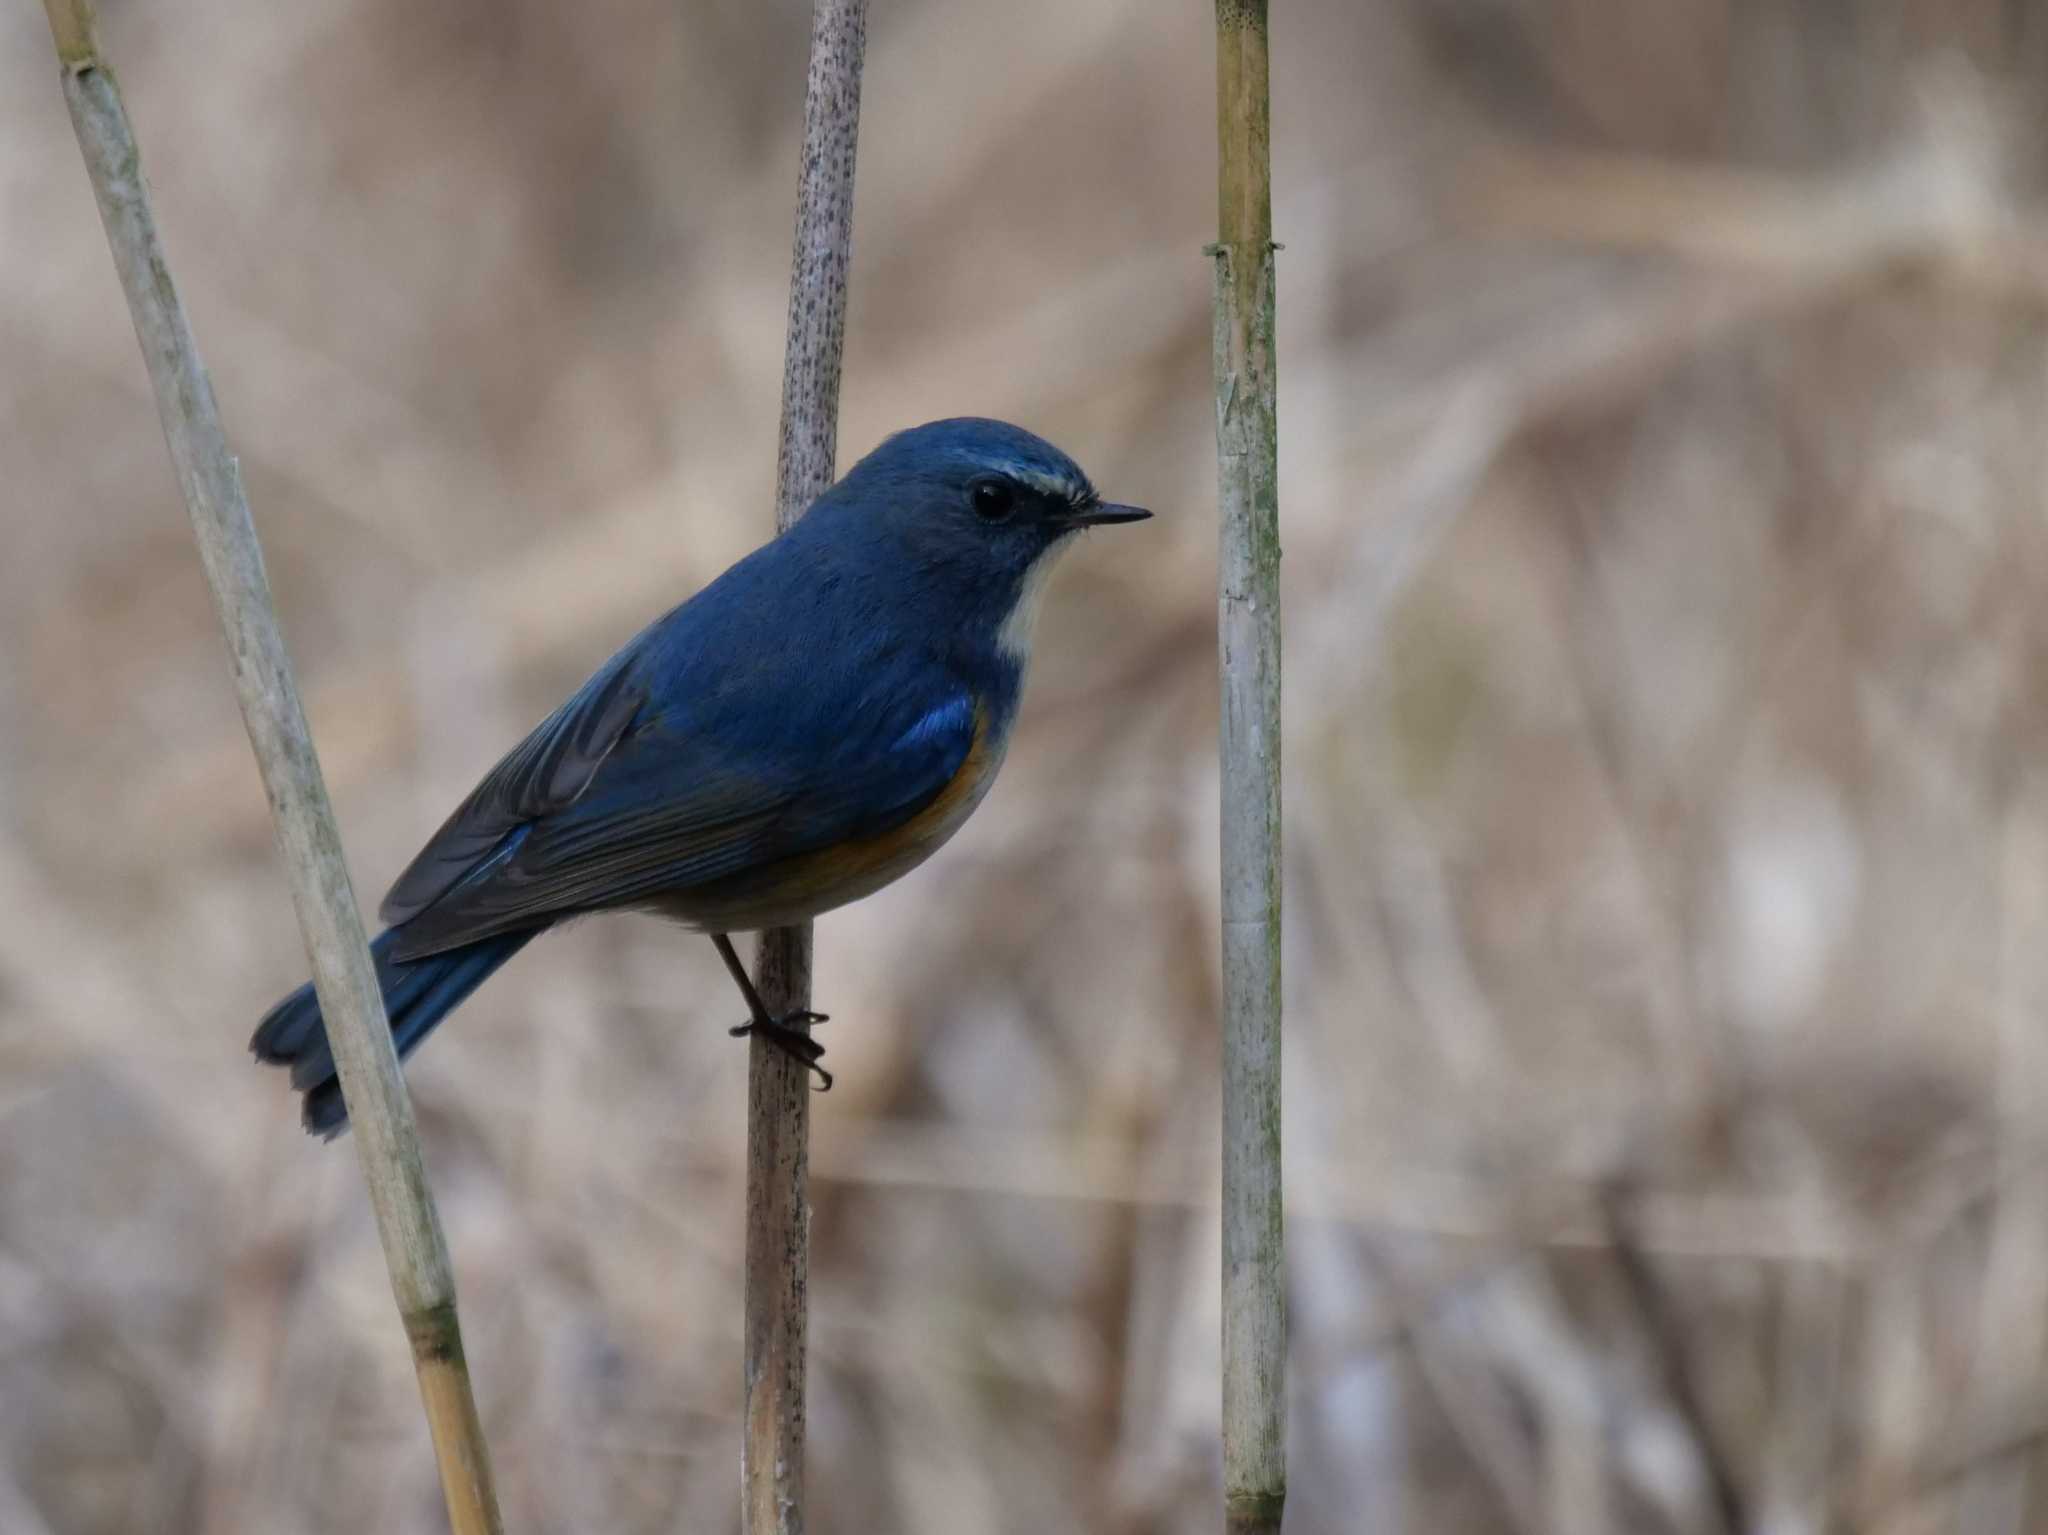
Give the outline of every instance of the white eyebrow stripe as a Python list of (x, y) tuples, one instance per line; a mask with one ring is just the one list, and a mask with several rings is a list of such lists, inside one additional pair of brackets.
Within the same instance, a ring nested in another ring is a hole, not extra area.
[(994, 466), (1002, 473), (1044, 494), (1075, 502), (1085, 499), (1093, 493), (1087, 485), (1068, 476), (1016, 461), (1004, 461)]
[(1019, 476), (1024, 482), (1045, 493), (1069, 499), (1077, 498), (1078, 492), (1072, 481), (1060, 476), (1028, 471)]

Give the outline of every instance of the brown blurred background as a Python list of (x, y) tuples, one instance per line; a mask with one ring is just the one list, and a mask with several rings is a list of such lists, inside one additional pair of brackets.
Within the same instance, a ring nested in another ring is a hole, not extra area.
[[(2048, 7), (2011, 0), (1285, 0), (1274, 46), (1288, 654), (1289, 1123), (1294, 1532), (2018, 1531), (2048, 1527), (2048, 709)], [(1205, 243), (1213, 228), (1212, 54), (1203, 5), (877, 3), (866, 84), (842, 457), (915, 420), (976, 411), (1033, 425), (1161, 519), (1069, 560), (1004, 784), (940, 860), (820, 929), (820, 994), (839, 1086), (816, 1112), (812, 1527), (821, 1531), (1204, 1531), (1217, 1525), (1212, 454)], [(490, 761), (614, 646), (761, 538), (768, 522), (807, 6), (786, 3), (113, 0), (103, 7), (176, 265), (239, 451), (366, 901)], [(34, 6), (0, 21), (0, 1528), (10, 1535), (438, 1529), (433, 1471), (351, 1150), (305, 1140), (283, 1083), (241, 1053), (254, 1019), (304, 968), (191, 545)], [(594, 921), (529, 949), (412, 1068), (512, 1529), (699, 1532), (735, 1525), (743, 1049), (712, 948), (646, 920)]]

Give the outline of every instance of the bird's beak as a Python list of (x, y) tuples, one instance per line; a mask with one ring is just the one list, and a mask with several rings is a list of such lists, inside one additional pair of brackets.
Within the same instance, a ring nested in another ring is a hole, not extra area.
[(1079, 527), (1135, 522), (1147, 519), (1153, 515), (1150, 510), (1134, 506), (1108, 503), (1100, 503), (1074, 513), (1067, 519), (1070, 526)]

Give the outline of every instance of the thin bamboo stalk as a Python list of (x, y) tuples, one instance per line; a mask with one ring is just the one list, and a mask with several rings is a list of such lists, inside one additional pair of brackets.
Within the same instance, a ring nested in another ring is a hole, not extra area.
[(502, 1527), (461, 1340), (450, 1261), (427, 1185), (416, 1131), (330, 804), (278, 622), (238, 465), (228, 448), (213, 391), (168, 268), (140, 167), (139, 150), (116, 82), (100, 51), (88, 0), (44, 0), (62, 68), (62, 84), (157, 401), (159, 415), (228, 647), (240, 710), (268, 793), (295, 907), (330, 1037), (393, 1287), (412, 1351), (455, 1535), (491, 1535)]
[[(756, 1035), (749, 1059), (749, 1133), (743, 1341), (744, 1403), (742, 1510), (747, 1535), (799, 1535), (803, 1528), (807, 1334), (809, 1073)], [(810, 44), (799, 189), (793, 249), (778, 460), (776, 528), (786, 530), (833, 480), (867, 0), (815, 0)], [(757, 987), (770, 1010), (780, 1015), (809, 1008), (813, 932), (805, 925), (762, 933), (757, 954)]]
[(1285, 1498), (1285, 1327), (1281, 1149), (1281, 855), (1280, 758), (1281, 690), (1276, 382), (1266, 0), (1217, 0), (1219, 235), (1215, 256), (1214, 337), (1220, 512), (1219, 604), (1223, 1034), (1222, 1172), (1223, 1354), (1222, 1415), (1226, 1526), (1235, 1535), (1279, 1530)]

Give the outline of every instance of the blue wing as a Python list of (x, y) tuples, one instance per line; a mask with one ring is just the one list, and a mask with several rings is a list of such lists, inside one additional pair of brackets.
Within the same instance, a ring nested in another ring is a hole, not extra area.
[(973, 711), (962, 694), (931, 714), (938, 723), (903, 733), (879, 750), (839, 751), (810, 767), (757, 758), (751, 765), (718, 738), (678, 739), (653, 731), (626, 737), (600, 764), (584, 793), (563, 809), (517, 827), (465, 877), (400, 928), (396, 958), (410, 959), (587, 911), (631, 905), (854, 839), (879, 835), (913, 816), (953, 781), (973, 744)]
[(401, 877), (384, 906), (386, 919), (402, 925), (395, 958), (414, 958), (586, 911), (638, 904), (764, 864), (889, 831), (930, 803), (955, 777), (975, 743), (974, 699), (932, 659), (904, 654), (870, 638), (792, 633), (760, 591), (730, 579), (747, 571), (745, 563), (639, 637), (490, 772)]

